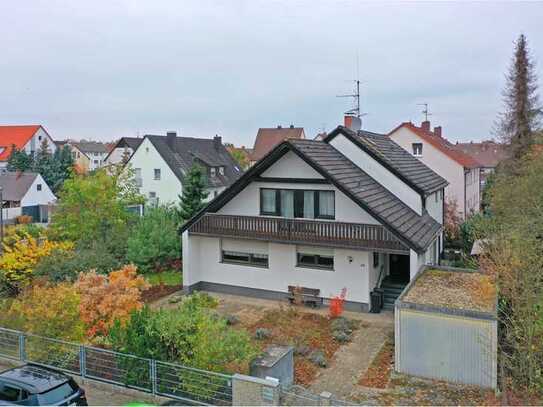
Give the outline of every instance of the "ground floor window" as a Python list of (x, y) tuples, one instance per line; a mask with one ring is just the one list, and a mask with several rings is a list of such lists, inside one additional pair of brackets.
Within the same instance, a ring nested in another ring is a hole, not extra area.
[(263, 267), (267, 268), (269, 265), (268, 246), (267, 242), (262, 242), (246, 240), (228, 239), (221, 239), (221, 261), (224, 263)]
[(297, 267), (306, 267), (319, 269), (334, 270), (334, 253), (333, 249), (327, 249), (323, 248), (313, 247), (297, 246)]

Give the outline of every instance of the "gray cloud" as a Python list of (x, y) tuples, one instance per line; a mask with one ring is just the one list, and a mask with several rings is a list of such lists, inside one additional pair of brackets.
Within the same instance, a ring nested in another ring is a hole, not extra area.
[[(542, 3), (440, 3), (332, 1), (107, 1), (75, 2), (51, 0), (38, 2), (5, 1), (0, 3), (2, 58), (0, 65), (0, 123), (43, 123), (54, 138), (79, 137), (108, 140), (123, 136), (175, 129), (183, 135), (209, 137), (219, 132), (226, 140), (251, 146), (257, 127), (293, 124), (304, 126), (311, 136), (324, 126), (329, 130), (339, 123), (350, 102), (334, 96), (351, 90), (349, 79), (355, 78), (357, 54), (362, 85), (362, 99), (366, 129), (386, 132), (405, 120), (421, 121), (419, 102), (430, 102), (433, 123), (444, 125), (444, 134), (453, 140), (481, 139), (489, 136), (493, 121), (501, 106), (500, 94), (515, 38), (524, 31), (536, 59), (543, 48)], [(538, 65), (539, 77), (543, 78), (542, 64)]]

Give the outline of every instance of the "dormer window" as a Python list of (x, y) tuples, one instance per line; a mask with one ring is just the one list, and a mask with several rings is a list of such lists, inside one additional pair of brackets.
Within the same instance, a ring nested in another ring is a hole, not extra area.
[(224, 175), (225, 171), (225, 170), (224, 166), (220, 166), (219, 169), (219, 173), (220, 175)]
[(423, 143), (412, 143), (412, 147), (413, 155), (418, 157), (422, 156)]

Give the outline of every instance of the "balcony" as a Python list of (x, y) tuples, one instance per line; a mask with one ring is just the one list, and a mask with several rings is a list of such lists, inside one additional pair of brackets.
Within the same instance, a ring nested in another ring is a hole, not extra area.
[(401, 241), (380, 225), (375, 225), (327, 221), (292, 219), (269, 217), (206, 214), (189, 228), (189, 233), (195, 235), (227, 237), (231, 238), (263, 240), (284, 243), (302, 244), (376, 251), (381, 251), (389, 253), (408, 254), (410, 250)]

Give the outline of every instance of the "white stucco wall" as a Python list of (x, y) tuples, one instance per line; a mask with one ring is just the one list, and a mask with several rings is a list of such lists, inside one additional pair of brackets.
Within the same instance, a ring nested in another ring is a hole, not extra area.
[[(146, 137), (130, 159), (129, 163), (134, 170), (140, 167), (141, 173), (142, 185), (139, 192), (149, 199), (149, 193), (154, 191), (159, 199), (159, 204), (168, 203), (174, 203), (178, 201), (178, 197), (182, 192), (182, 184), (149, 140)], [(161, 180), (154, 180), (154, 169), (161, 169)]]
[[(371, 252), (340, 249), (334, 249), (334, 271), (296, 267), (296, 245), (273, 243), (268, 243), (269, 268), (254, 267), (221, 263), (220, 238), (197, 236), (188, 236), (185, 231), (183, 235), (183, 277), (184, 285), (188, 286), (202, 281), (281, 292), (288, 292), (288, 285), (297, 285), (320, 289), (323, 297), (329, 298), (339, 294), (343, 287), (347, 288), (347, 300), (365, 303), (369, 303), (369, 287)], [(249, 246), (252, 241), (246, 241)], [(377, 278), (372, 276), (373, 281)]]
[(107, 155), (107, 153), (96, 153), (86, 152), (85, 154), (87, 155), (90, 161), (89, 164), (89, 170), (95, 170), (103, 166), (104, 164), (104, 160)]
[(33, 136), (27, 143), (24, 147), (24, 151), (28, 154), (32, 152), (36, 153), (39, 149), (44, 138), (48, 140), (48, 147), (51, 154), (55, 152), (57, 148), (52, 138), (40, 127)]
[(289, 151), (269, 168), (263, 172), (262, 177), (301, 178), (305, 178), (324, 179), (321, 175), (293, 152)]
[[(40, 174), (39, 173), (25, 195), (21, 200), (21, 206), (25, 206), (46, 205), (52, 203), (56, 201), (56, 197)], [(41, 191), (37, 191), (37, 185), (41, 183)]]
[(464, 167), (408, 129), (403, 127), (389, 135), (394, 141), (411, 154), (412, 154), (412, 143), (423, 143), (423, 152), (421, 157), (417, 156), (417, 158), (439, 175), (447, 180), (449, 183), (445, 190), (446, 200), (455, 200), (458, 205), (459, 214), (463, 217), (465, 209), (464, 206)]
[(426, 198), (426, 209), (431, 217), (441, 224), (443, 224), (443, 206), (442, 191), (440, 190), (433, 193)]
[(465, 175), (466, 185), (466, 215), (479, 212), (480, 208), (481, 191), (480, 190), (480, 168), (474, 168), (467, 171)]
[(421, 215), (422, 207), (422, 199), (419, 194), (399, 178), (361, 149), (341, 134), (333, 139), (330, 144), (364, 171), (401, 200), (418, 214)]

